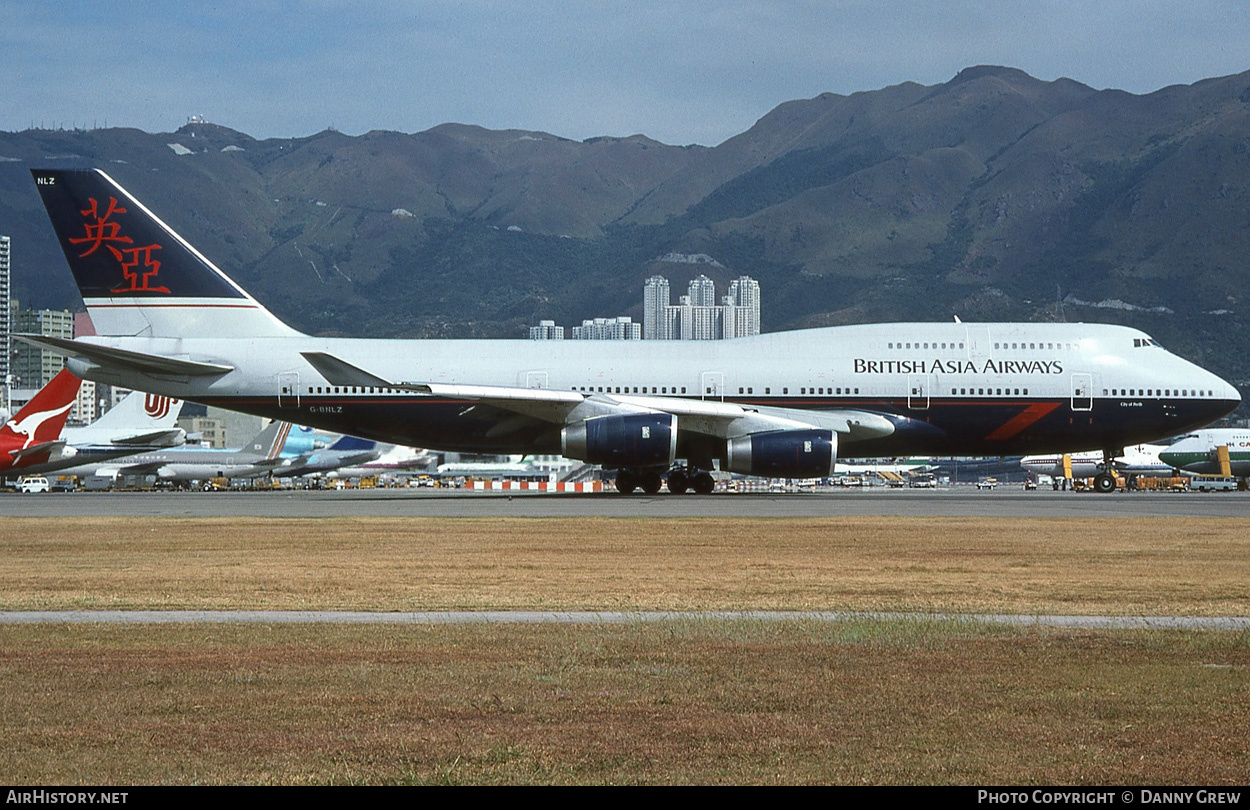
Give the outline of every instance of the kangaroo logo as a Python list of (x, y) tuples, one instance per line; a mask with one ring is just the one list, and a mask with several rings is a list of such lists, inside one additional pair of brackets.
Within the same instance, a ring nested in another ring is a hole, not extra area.
[(158, 420), (163, 418), (169, 414), (172, 406), (178, 401), (165, 396), (146, 394), (144, 402), (144, 410), (151, 417)]
[(34, 442), (37, 434), (45, 422), (67, 412), (72, 407), (73, 401), (53, 410), (35, 412), (21, 419), (12, 420), (4, 425), (4, 430), (19, 435), (23, 435), (27, 438), (21, 448), (26, 449)]

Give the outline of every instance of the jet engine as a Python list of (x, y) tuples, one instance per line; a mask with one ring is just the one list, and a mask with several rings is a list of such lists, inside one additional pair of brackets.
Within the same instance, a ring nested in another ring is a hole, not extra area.
[(833, 431), (812, 429), (765, 432), (728, 440), (726, 448), (726, 466), (728, 471), (755, 476), (790, 478), (818, 478), (832, 475), (837, 455), (837, 437)]
[(677, 423), (675, 415), (661, 413), (640, 413), (597, 417), (563, 428), (561, 438), (563, 455), (611, 468), (671, 467), (676, 455)]

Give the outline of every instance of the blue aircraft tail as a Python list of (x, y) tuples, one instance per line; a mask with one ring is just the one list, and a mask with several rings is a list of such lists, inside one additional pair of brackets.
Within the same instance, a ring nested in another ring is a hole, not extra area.
[(98, 334), (164, 337), (257, 336), (293, 333), (204, 256), (101, 170), (32, 169), (31, 173)]
[(376, 448), (377, 444), (375, 441), (365, 440), (353, 436), (343, 435), (326, 449), (328, 450), (343, 451), (368, 451)]

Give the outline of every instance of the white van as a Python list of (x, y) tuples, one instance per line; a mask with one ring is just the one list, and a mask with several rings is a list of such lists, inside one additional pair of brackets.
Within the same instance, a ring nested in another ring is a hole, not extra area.
[(50, 488), (48, 480), (44, 477), (40, 476), (33, 476), (23, 478), (20, 483), (20, 492), (25, 493), (31, 493), (48, 492)]
[(1191, 478), (1191, 489), (1201, 491), (1236, 491), (1238, 488), (1239, 479), (1235, 477), (1209, 476), (1198, 475)]

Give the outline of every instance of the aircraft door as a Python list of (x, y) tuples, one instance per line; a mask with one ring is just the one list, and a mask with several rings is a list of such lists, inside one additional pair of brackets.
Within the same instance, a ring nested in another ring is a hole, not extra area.
[(702, 372), (700, 388), (701, 394), (701, 398), (705, 400), (724, 400), (724, 374), (720, 372)]
[(1072, 373), (1072, 382), (1071, 409), (1075, 411), (1092, 411), (1093, 388), (1092, 375), (1088, 373)]
[(924, 374), (910, 374), (908, 380), (908, 407), (915, 410), (924, 410), (929, 408), (930, 400), (930, 375)]
[(278, 387), (278, 407), (283, 408), (298, 408), (300, 403), (299, 384), (299, 372), (283, 372), (276, 375), (276, 379)]
[(548, 389), (548, 373), (544, 371), (528, 371), (526, 375), (525, 387), (529, 389)]
[(970, 360), (977, 361), (983, 361), (992, 358), (989, 328), (982, 326), (966, 326), (967, 355)]

